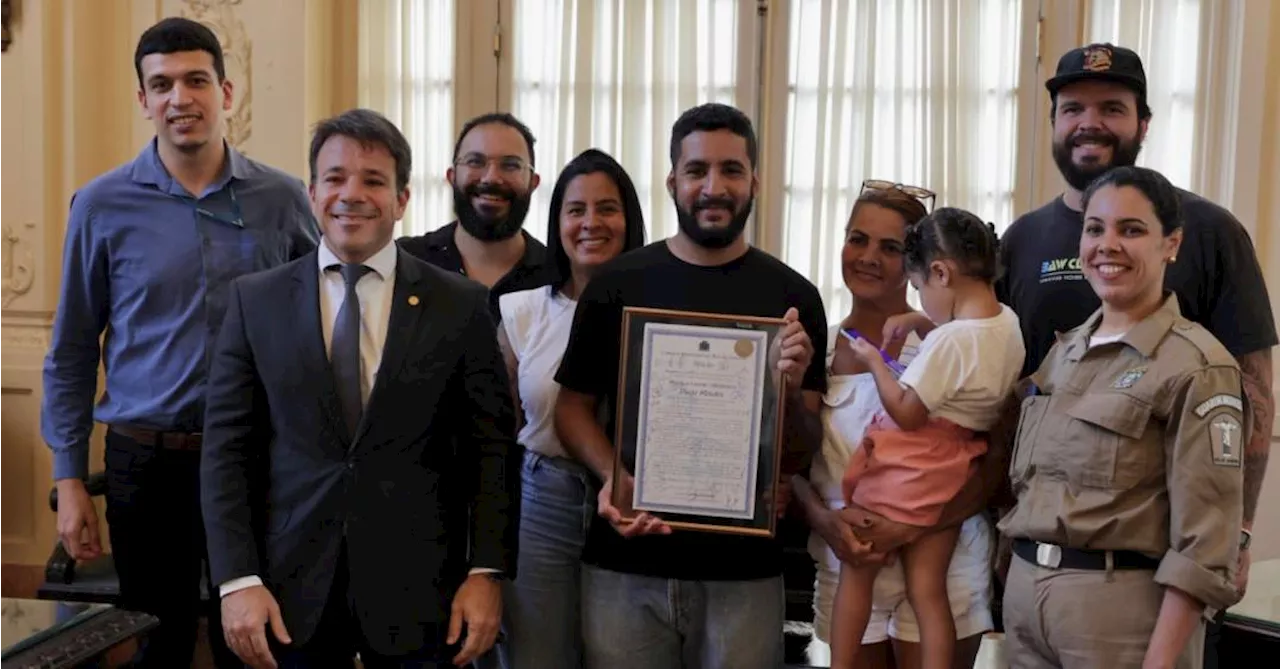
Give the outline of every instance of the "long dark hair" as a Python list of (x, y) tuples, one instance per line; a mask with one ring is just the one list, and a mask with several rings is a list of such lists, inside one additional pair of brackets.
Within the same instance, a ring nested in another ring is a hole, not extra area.
[(623, 167), (611, 155), (596, 149), (587, 149), (569, 162), (558, 177), (551, 196), (547, 226), (547, 249), (553, 260), (555, 276), (550, 289), (557, 293), (572, 277), (569, 257), (560, 240), (560, 215), (567, 186), (577, 177), (595, 173), (603, 173), (614, 182), (620, 194), (626, 227), (622, 254), (645, 245), (645, 233), (643, 213), (637, 192), (631, 179)]

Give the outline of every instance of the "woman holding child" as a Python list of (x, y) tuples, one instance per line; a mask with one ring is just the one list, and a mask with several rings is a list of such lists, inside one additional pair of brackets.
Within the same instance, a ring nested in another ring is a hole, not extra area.
[[(990, 590), (991, 527), (985, 515), (955, 516), (949, 497), (971, 474), (973, 458), (985, 450), (979, 432), (988, 428), (1002, 387), (1009, 386), (1022, 363), (1016, 317), (980, 290), (994, 278), (995, 244), (992, 232), (974, 216), (958, 210), (941, 210), (929, 216), (921, 202), (900, 187), (866, 188), (851, 213), (842, 254), (843, 276), (854, 300), (851, 312), (828, 336), (828, 391), (823, 409), (824, 441), (808, 481), (796, 480), (794, 492), (814, 532), (809, 549), (818, 564), (815, 601), (816, 645), (834, 643), (833, 666), (890, 667), (890, 650), (899, 667), (919, 667), (927, 654), (935, 666), (971, 667), (983, 633), (991, 629)], [(901, 525), (915, 526), (919, 549), (914, 557), (878, 569), (867, 559), (860, 505)], [(912, 311), (906, 302), (906, 265), (911, 265), (928, 313), (943, 322), (957, 321), (930, 341), (933, 322)], [(928, 480), (927, 489), (945, 479), (946, 494), (877, 495), (877, 488), (896, 477), (898, 486)], [(907, 393), (881, 358), (881, 352), (912, 370), (906, 376), (921, 388)], [(1000, 343), (989, 364), (976, 363), (970, 349), (987, 336)], [(914, 463), (946, 460), (949, 474), (910, 475)], [(924, 430), (916, 434), (895, 428), (888, 417)], [(947, 379), (948, 389), (927, 383), (934, 376)], [(855, 502), (849, 507), (843, 484), (847, 478)], [(957, 341), (952, 330), (965, 330)], [(910, 577), (914, 565), (921, 579)], [(918, 356), (925, 367), (912, 364)]]

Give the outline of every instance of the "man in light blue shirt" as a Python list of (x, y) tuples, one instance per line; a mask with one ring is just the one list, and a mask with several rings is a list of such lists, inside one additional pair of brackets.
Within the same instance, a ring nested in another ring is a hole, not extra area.
[[(121, 591), (121, 607), (157, 614), (162, 623), (138, 652), (139, 667), (189, 667), (196, 635), (205, 547), (199, 504), (198, 475), (206, 377), (210, 350), (223, 318), (231, 279), (282, 264), (315, 249), (319, 235), (301, 180), (247, 158), (228, 145), (223, 134), (224, 115), (232, 106), (233, 85), (226, 77), (221, 46), (210, 29), (187, 19), (169, 18), (142, 34), (135, 53), (139, 104), (157, 133), (136, 159), (94, 179), (72, 197), (65, 242), (62, 282), (51, 347), (45, 362), (41, 433), (51, 449), (58, 497), (58, 530), (64, 546), (76, 559), (92, 559), (103, 553), (94, 505), (85, 488), (90, 434), (95, 422), (106, 424), (107, 519)], [(211, 635), (219, 666), (239, 666), (216, 632)], [(105, 391), (95, 404), (100, 359), (106, 371)], [(217, 595), (213, 595), (209, 630), (219, 630)]]

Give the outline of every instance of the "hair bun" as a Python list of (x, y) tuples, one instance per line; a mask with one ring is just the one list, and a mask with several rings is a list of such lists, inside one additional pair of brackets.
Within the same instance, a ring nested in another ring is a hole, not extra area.
[(980, 256), (988, 245), (986, 235), (987, 231), (985, 223), (979, 217), (967, 211), (959, 211), (955, 219), (960, 225), (959, 229), (960, 239), (967, 256)]

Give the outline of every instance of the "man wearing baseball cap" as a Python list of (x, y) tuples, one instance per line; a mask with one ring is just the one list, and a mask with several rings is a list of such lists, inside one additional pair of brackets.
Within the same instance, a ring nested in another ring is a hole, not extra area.
[[(1020, 217), (1007, 229), (1000, 245), (1005, 274), (996, 286), (1000, 299), (1019, 314), (1027, 353), (1023, 377), (1037, 370), (1059, 334), (1082, 324), (1101, 304), (1081, 272), (1079, 252), (1083, 224), (1082, 193), (1093, 180), (1114, 167), (1135, 165), (1152, 116), (1147, 100), (1147, 81), (1142, 61), (1133, 50), (1110, 44), (1093, 44), (1067, 52), (1059, 61), (1056, 75), (1045, 83), (1051, 100), (1052, 155), (1067, 185), (1063, 193), (1044, 206)], [(1206, 327), (1239, 361), (1254, 425), (1244, 456), (1244, 516), (1237, 587), (1244, 593), (1249, 564), (1248, 543), (1266, 465), (1274, 414), (1271, 350), (1278, 338), (1266, 288), (1252, 242), (1242, 224), (1227, 210), (1192, 193), (1179, 189), (1185, 227), (1181, 249), (1166, 273), (1165, 288), (1177, 295), (1182, 315)]]

